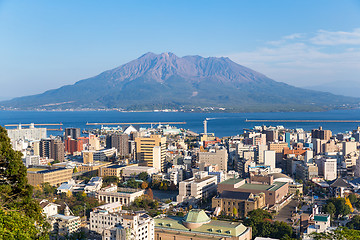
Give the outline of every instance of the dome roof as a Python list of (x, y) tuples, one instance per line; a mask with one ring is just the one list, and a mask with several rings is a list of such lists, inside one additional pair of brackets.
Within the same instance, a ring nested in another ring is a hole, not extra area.
[(204, 211), (204, 210), (197, 209), (193, 209), (188, 212), (188, 214), (184, 217), (183, 222), (184, 226), (190, 229), (193, 229), (199, 227), (204, 224), (207, 223), (209, 223), (211, 220)]
[(295, 181), (292, 178), (284, 174), (280, 173), (272, 173), (274, 174), (270, 174), (272, 175), (275, 182), (289, 182), (293, 183)]

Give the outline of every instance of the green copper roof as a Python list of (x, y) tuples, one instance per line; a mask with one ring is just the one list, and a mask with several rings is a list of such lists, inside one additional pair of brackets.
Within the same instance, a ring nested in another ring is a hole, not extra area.
[(205, 223), (209, 221), (210, 221), (210, 219), (204, 211), (205, 210), (193, 209), (188, 212), (188, 214), (184, 217), (184, 221), (186, 222), (193, 223)]
[(173, 216), (169, 216), (165, 217), (154, 217), (155, 225), (155, 231), (158, 229), (173, 231), (180, 231), (182, 235), (187, 233), (198, 234), (199, 237), (203, 236), (214, 237), (214, 236), (227, 237), (231, 236), (233, 237), (237, 237), (250, 230), (248, 228), (239, 222), (233, 222), (216, 220), (212, 220), (208, 223), (206, 223), (201, 226), (190, 231), (189, 229), (184, 226), (182, 222), (182, 218), (177, 217)]
[(315, 215), (314, 217), (314, 221), (318, 221), (327, 222), (329, 217), (329, 215)]
[(232, 184), (230, 185), (235, 184), (243, 180), (244, 179), (238, 178), (231, 178), (229, 179), (219, 183), (220, 184)]

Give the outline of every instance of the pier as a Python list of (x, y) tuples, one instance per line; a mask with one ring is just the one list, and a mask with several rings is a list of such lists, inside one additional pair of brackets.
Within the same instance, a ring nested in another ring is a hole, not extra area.
[(322, 122), (327, 123), (325, 122), (332, 123), (360, 123), (360, 120), (270, 120), (268, 119), (260, 120), (246, 119), (245, 122), (286, 122), (284, 123), (289, 122), (299, 123), (303, 122), (316, 123), (320, 123)]
[(161, 125), (171, 124), (175, 125), (182, 124), (186, 124), (186, 122), (137, 122), (135, 123), (86, 123), (86, 125), (150, 125), (163, 124)]

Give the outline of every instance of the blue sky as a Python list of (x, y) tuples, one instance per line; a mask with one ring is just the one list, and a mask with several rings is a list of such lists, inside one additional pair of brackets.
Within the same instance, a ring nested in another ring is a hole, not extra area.
[(263, 73), (277, 81), (281, 81), (298, 86), (308, 86), (337, 81), (360, 82), (360, 1), (302, 0), (286, 0), (188, 1), (135, 1), (94, 1), (88, 0), (34, 1), (0, 0), (0, 79), (2, 90), (0, 97), (13, 97), (39, 93), (92, 76), (130, 61), (149, 51), (157, 53), (172, 52), (178, 55), (227, 56), (238, 63)]

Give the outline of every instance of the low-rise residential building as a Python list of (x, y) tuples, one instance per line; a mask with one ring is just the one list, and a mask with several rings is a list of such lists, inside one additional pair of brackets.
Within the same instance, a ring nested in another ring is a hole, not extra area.
[(57, 214), (50, 216), (48, 220), (52, 226), (52, 232), (59, 235), (66, 236), (70, 235), (76, 232), (80, 229), (80, 226), (81, 220), (79, 216), (74, 216), (70, 215), (70, 211), (68, 207), (68, 205), (65, 209), (64, 214)]
[(303, 235), (302, 239), (308, 240), (312, 240), (314, 238), (310, 235), (313, 233), (322, 233), (331, 230), (330, 219), (330, 215), (324, 214), (314, 214), (314, 215), (310, 221), (310, 225), (307, 228)]
[(197, 172), (194, 177), (186, 180), (179, 183), (179, 194), (177, 197), (177, 201), (180, 202), (187, 201), (189, 202), (196, 201), (210, 197), (216, 194), (216, 190), (217, 178), (216, 176), (211, 176), (206, 172)]
[(39, 204), (42, 209), (43, 213), (47, 218), (54, 215), (58, 214), (58, 208), (60, 205), (50, 202), (47, 200), (42, 200)]

